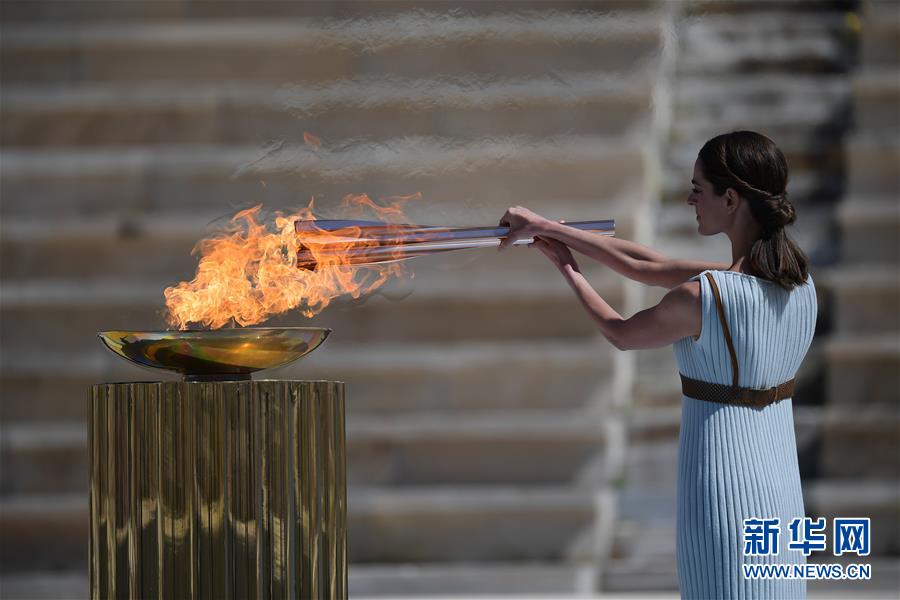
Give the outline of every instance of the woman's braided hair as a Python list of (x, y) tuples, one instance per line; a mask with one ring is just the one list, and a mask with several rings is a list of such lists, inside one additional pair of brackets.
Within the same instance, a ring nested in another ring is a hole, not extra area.
[(711, 183), (716, 194), (721, 195), (730, 187), (747, 201), (752, 215), (761, 227), (761, 235), (752, 245), (748, 258), (749, 267), (753, 274), (776, 283), (789, 290), (806, 282), (808, 275), (808, 259), (796, 243), (787, 236), (784, 227), (795, 222), (796, 214), (795, 208), (788, 198), (786, 188), (788, 177), (787, 163), (783, 154), (769, 137), (750, 131), (738, 131), (716, 136), (705, 143), (698, 156), (706, 179)]

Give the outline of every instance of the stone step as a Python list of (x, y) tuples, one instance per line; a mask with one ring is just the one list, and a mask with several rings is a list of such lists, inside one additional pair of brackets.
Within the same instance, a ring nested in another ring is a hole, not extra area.
[(867, 67), (880, 67), (896, 69), (900, 64), (900, 7), (895, 0), (882, 0), (864, 3), (860, 55), (862, 64)]
[(856, 76), (853, 82), (853, 90), (855, 101), (855, 124), (861, 129), (869, 132), (888, 130), (900, 131), (900, 83), (896, 68), (868, 69), (864, 67), (860, 74)]
[(893, 331), (900, 335), (900, 273), (897, 265), (875, 266), (863, 264), (833, 268), (820, 277), (819, 283), (827, 286), (833, 302), (833, 328), (836, 333), (877, 333)]
[[(518, 598), (532, 598), (538, 595), (550, 599), (573, 598), (602, 598), (606, 600), (634, 600), (638, 599), (673, 600), (678, 598), (674, 558), (669, 562), (636, 565), (613, 560), (605, 567), (601, 582), (603, 592), (596, 596), (597, 569), (593, 566), (569, 565), (552, 563), (510, 564), (385, 565), (351, 564), (349, 570), (350, 596), (354, 598), (426, 598), (450, 594), (480, 597), (499, 595)], [(55, 600), (66, 597), (88, 597), (89, 584), (86, 574), (79, 571), (33, 571), (3, 575), (3, 591), (16, 600)], [(900, 561), (890, 558), (867, 558), (867, 563), (872, 565), (873, 579), (868, 581), (811, 581), (807, 584), (812, 600), (842, 600), (849, 596), (862, 599), (894, 599), (900, 572)], [(842, 562), (834, 557), (826, 556), (813, 562)]]
[(847, 190), (851, 196), (875, 196), (900, 197), (900, 171), (896, 168), (900, 161), (900, 136), (896, 130), (883, 130), (875, 134), (860, 131), (846, 140), (847, 174)]
[(4, 573), (2, 588), (5, 596), (19, 600), (58, 600), (62, 598), (90, 598), (90, 592), (87, 563), (83, 569), (71, 570), (35, 571), (30, 569), (20, 572)]
[[(751, 73), (788, 71), (799, 73), (843, 72), (851, 68), (850, 57), (855, 55), (853, 51), (854, 38), (849, 36), (845, 13), (838, 10), (825, 10), (811, 6), (806, 10), (795, 11), (788, 19), (781, 11), (764, 9), (744, 14), (739, 18), (725, 14), (703, 14), (703, 18), (684, 19), (684, 28), (679, 38), (681, 43), (678, 71), (683, 74), (726, 73), (746, 72)], [(777, 5), (768, 3), (760, 6), (771, 7)]]
[[(612, 404), (615, 392), (611, 378), (617, 358), (610, 344), (597, 338), (583, 340), (546, 338), (537, 343), (516, 341), (447, 343), (399, 342), (343, 343), (329, 339), (322, 348), (292, 365), (264, 372), (256, 378), (340, 380), (347, 383), (347, 412), (355, 417), (424, 414), (505, 416), (533, 411), (602, 410)], [(3, 396), (0, 400), (0, 422), (31, 424), (57, 420), (85, 423), (88, 387), (101, 382), (175, 379), (173, 375), (138, 368), (100, 347), (100, 341), (91, 337), (82, 351), (69, 353), (47, 350), (41, 353), (4, 356), (0, 377)]]
[(851, 97), (851, 84), (845, 75), (784, 72), (726, 74), (713, 78), (699, 74), (680, 77), (673, 83), (674, 119), (672, 125), (673, 137), (680, 143), (696, 142), (698, 151), (703, 142), (723, 132), (746, 128), (751, 122), (755, 131), (768, 132), (781, 146), (794, 140), (815, 141), (819, 144), (839, 148), (842, 141), (835, 136), (843, 133), (849, 125), (846, 115), (842, 116)]
[[(470, 415), (438, 415), (374, 417), (350, 416), (347, 421), (347, 449), (348, 481), (350, 485), (418, 486), (425, 485), (469, 486), (488, 485), (572, 485), (587, 489), (605, 482), (609, 473), (604, 459), (609, 441), (604, 417), (546, 412), (542, 414)], [(73, 492), (84, 489), (88, 478), (87, 427), (85, 422), (43, 422), (26, 425), (5, 425), (0, 431), (0, 459), (4, 466), (0, 479), (0, 494), (47, 494)]]
[[(228, 230), (230, 215), (197, 214), (189, 216), (171, 213), (66, 218), (43, 218), (37, 215), (5, 217), (0, 222), (0, 271), (5, 281), (49, 282), (55, 280), (76, 280), (83, 282), (117, 281), (159, 286), (159, 290), (194, 278), (200, 257), (191, 252), (202, 239), (221, 235)], [(468, 285), (479, 286), (486, 292), (512, 286), (556, 287), (556, 279), (540, 279), (554, 273), (544, 255), (525, 247), (518, 247), (499, 255), (494, 248), (468, 249), (417, 258), (404, 264), (406, 276), (402, 278), (404, 287), (427, 289), (436, 285), (458, 285), (463, 277)], [(616, 235), (632, 238), (636, 216), (624, 207), (593, 208), (593, 216), (616, 219)], [(469, 225), (494, 226), (503, 213), (500, 209), (492, 215), (482, 208), (471, 212)], [(569, 207), (557, 206), (548, 214), (551, 218), (586, 212), (593, 201), (585, 200), (581, 210), (573, 200)], [(606, 271), (597, 263), (584, 259), (583, 272), (589, 277), (598, 277)], [(266, 225), (270, 233), (276, 232), (271, 216), (261, 215), (258, 220)], [(423, 223), (430, 225), (448, 225), (446, 221), (431, 220)], [(455, 219), (467, 218), (458, 214)]]
[(653, 490), (662, 495), (668, 495), (676, 489), (678, 472), (678, 421), (674, 421), (675, 432), (671, 439), (664, 439), (653, 441), (629, 439), (625, 459), (623, 478), (625, 485), (630, 489), (646, 489)]
[(76, 570), (88, 572), (89, 520), (89, 504), (87, 484), (83, 492), (78, 494), (18, 497), (0, 496), (0, 572), (4, 577), (8, 573), (25, 570)]
[(354, 598), (401, 597), (430, 597), (443, 596), (474, 597), (491, 596), (520, 597), (549, 596), (553, 598), (584, 598), (596, 591), (598, 567), (593, 564), (538, 562), (524, 564), (512, 563), (428, 564), (400, 564), (394, 565), (352, 564), (349, 569), (349, 595)]
[[(379, 2), (375, 3), (356, 0), (337, 2), (286, 2), (282, 0), (229, 0), (223, 3), (217, 0), (133, 0), (123, 3), (118, 0), (94, 0), (74, 3), (63, 0), (4, 0), (4, 18), (7, 22), (38, 23), (126, 21), (145, 22), (177, 20), (182, 21), (215, 18), (221, 19), (274, 18), (358, 18), (393, 15), (422, 7), (420, 3), (409, 1)], [(427, 5), (430, 10), (461, 12), (471, 15), (489, 15), (499, 12), (509, 12), (509, 7), (490, 3), (467, 3), (461, 11), (459, 3), (442, 0), (432, 0)], [(658, 6), (660, 0), (604, 0), (603, 12), (627, 13), (651, 10)], [(567, 8), (587, 9), (583, 2), (574, 0), (522, 0), (515, 5), (521, 11), (552, 8), (559, 10)]]
[(828, 412), (823, 420), (821, 438), (821, 473), (823, 477), (839, 479), (890, 479), (900, 473), (900, 409), (895, 406), (892, 410), (840, 411)]
[[(79, 215), (127, 215), (137, 213), (217, 212), (224, 215), (258, 203), (274, 208), (306, 206), (314, 195), (321, 210), (333, 210), (347, 194), (367, 193), (372, 199), (421, 193), (423, 199), (405, 204), (410, 221), (447, 223), (447, 215), (465, 215), (466, 220), (488, 214), (493, 222), (508, 207), (519, 203), (547, 213), (570, 212), (569, 220), (600, 218), (626, 199), (640, 203), (651, 199), (645, 178), (650, 153), (645, 141), (603, 136), (566, 135), (547, 138), (516, 136), (463, 142), (441, 138), (398, 138), (377, 143), (355, 142), (336, 149), (283, 146), (266, 149), (246, 146), (198, 146), (112, 147), (104, 149), (63, 149), (3, 152), (0, 156), (0, 189), (4, 198), (4, 218), (16, 215), (67, 217)], [(592, 204), (581, 205), (577, 213), (568, 208), (570, 199), (594, 199)]]
[[(682, 400), (680, 379), (677, 364), (672, 346), (640, 350), (637, 353), (633, 386), (632, 405), (637, 423), (641, 423), (642, 415), (654, 415), (658, 410), (661, 415), (670, 415), (673, 410), (680, 410)], [(710, 252), (697, 256), (669, 251), (675, 247), (670, 242), (658, 237), (654, 246), (668, 256), (676, 256), (680, 258), (715, 259), (715, 252)], [(647, 305), (659, 301), (667, 291), (661, 288), (648, 290)], [(698, 236), (698, 245), (715, 238)]]
[(658, 16), (637, 14), (627, 19), (598, 12), (566, 11), (528, 11), (514, 18), (502, 13), (478, 16), (417, 10), (394, 15), (359, 19), (332, 20), (302, 19), (205, 20), (170, 23), (110, 24), (11, 25), (5, 28), (0, 65), (7, 84), (48, 82), (67, 83), (126, 81), (209, 82), (214, 81), (264, 81), (321, 82), (365, 74), (431, 77), (439, 64), (440, 75), (468, 77), (477, 74), (501, 72), (512, 76), (568, 70), (596, 70), (622, 72), (648, 68), (659, 54), (662, 43), (662, 26)]
[(0, 475), (0, 494), (31, 493), (49, 494), (87, 490), (89, 485), (86, 423), (48, 423), (31, 426), (4, 426), (0, 432), (0, 462), (4, 466)]
[[(350, 488), (348, 494), (349, 561), (359, 563), (428, 563), (590, 561), (594, 547), (595, 525), (601, 509), (595, 492), (553, 488), (482, 487), (467, 489), (439, 488), (402, 489)], [(0, 500), (0, 531), (5, 541), (0, 546), (2, 572), (22, 570), (85, 568), (87, 558), (88, 496), (86, 491), (78, 494), (5, 496)]]
[(896, 265), (900, 264), (900, 208), (895, 197), (884, 197), (852, 198), (840, 204), (836, 211), (836, 219), (841, 235), (841, 255), (843, 263), (863, 264), (881, 264)]
[[(417, 285), (417, 280), (400, 282), (384, 291), (355, 300), (342, 297), (334, 301), (325, 311), (308, 320), (297, 310), (265, 321), (262, 325), (275, 327), (306, 325), (333, 328), (332, 342), (367, 342), (396, 341), (453, 342), (510, 339), (533, 343), (544, 338), (570, 338), (583, 340), (596, 335), (596, 327), (553, 267), (538, 261), (530, 281), (501, 280), (493, 287), (460, 283), (460, 275), (432, 278), (433, 285)], [(158, 285), (104, 281), (50, 280), (26, 282), (4, 281), (0, 294), (0, 318), (3, 324), (0, 339), (4, 347), (37, 356), (51, 348), (64, 352), (81, 351), (96, 344), (95, 332), (112, 329), (154, 330), (165, 329), (163, 287)], [(610, 273), (593, 284), (615, 308), (622, 310), (623, 287)], [(495, 252), (489, 260), (504, 258)]]
[(837, 479), (824, 479), (807, 483), (804, 488), (805, 507), (808, 515), (816, 517), (826, 517), (830, 524), (835, 517), (869, 517), (871, 521), (871, 556), (895, 555), (900, 544), (900, 491), (895, 477), (887, 479), (870, 481), (862, 481), (855, 478)]
[(674, 557), (670, 559), (646, 560), (611, 560), (605, 568), (602, 581), (603, 589), (608, 591), (603, 594), (602, 598), (612, 598), (621, 593), (621, 598), (651, 598), (661, 600), (665, 598), (676, 598), (678, 589), (677, 566)]
[(554, 73), (553, 78), (539, 74), (530, 78), (498, 80), (495, 76), (474, 81), (449, 82), (445, 79), (365, 78), (337, 81), (310, 88), (303, 86), (225, 85), (187, 86), (160, 85), (60, 87), (16, 87), (2, 91), (4, 114), (0, 124), (0, 137), (5, 147), (97, 146), (123, 144), (208, 144), (261, 143), (274, 139), (303, 141), (305, 132), (312, 132), (327, 142), (350, 139), (376, 140), (402, 136), (443, 136), (460, 139), (512, 135), (550, 136), (578, 130), (581, 134), (620, 135), (631, 130), (646, 130), (650, 119), (652, 94), (650, 82), (609, 77), (601, 73)]
[(615, 444), (614, 436), (608, 435), (606, 419), (598, 415), (548, 413), (544, 414), (485, 416), (449, 416), (361, 418), (348, 419), (348, 474), (351, 484), (397, 486), (434, 485), (462, 486), (485, 485), (565, 485), (588, 489), (603, 485), (610, 476), (605, 460), (609, 445)]
[[(658, 592), (678, 589), (676, 555), (674, 514), (667, 520), (658, 517), (645, 520), (636, 520), (622, 517), (617, 523), (613, 551), (608, 563), (604, 568), (602, 588), (614, 592)], [(667, 515), (673, 512), (675, 496), (666, 498), (665, 505), (658, 508)]]
[(898, 375), (900, 368), (900, 342), (896, 331), (878, 334), (855, 335), (847, 332), (829, 339), (824, 348), (824, 355), (827, 362), (827, 402), (829, 406), (843, 410), (857, 410), (896, 407)]
[[(677, 589), (675, 530), (676, 522), (676, 485), (666, 470), (677, 472), (677, 448), (668, 450), (668, 457), (658, 456), (657, 467), (648, 469), (639, 480), (629, 475), (617, 498), (615, 530), (608, 563), (604, 569), (603, 589), (614, 591), (639, 591)], [(641, 449), (632, 445), (628, 451), (629, 462)], [(654, 448), (662, 449), (669, 446), (669, 442), (653, 443)], [(652, 481), (655, 475), (660, 481)]]
[[(433, 597), (437, 595), (519, 595), (530, 598), (537, 594), (554, 598), (585, 598), (595, 590), (598, 569), (593, 565), (550, 563), (447, 564), (350, 564), (348, 571), (349, 596), (355, 598), (368, 598)], [(89, 594), (88, 576), (80, 571), (4, 573), (3, 590), (6, 595), (17, 600), (57, 600), (61, 598), (87, 598)], [(612, 600), (616, 598), (604, 594), (603, 599)], [(618, 600), (630, 600), (629, 596)]]
[[(612, 377), (616, 357), (610, 344), (599, 338), (581, 340), (546, 338), (537, 343), (508, 340), (493, 342), (467, 341), (463, 343), (379, 342), (360, 344), (328, 340), (322, 348), (292, 365), (258, 374), (257, 378), (284, 379), (327, 379), (347, 382), (347, 412), (354, 415), (480, 414), (501, 415), (534, 410), (600, 410), (612, 404), (614, 393)], [(100, 341), (91, 337), (82, 352), (64, 353), (47, 349), (39, 353), (4, 356), (0, 384), (4, 392), (0, 405), (0, 422), (33, 423), (60, 420), (85, 422), (87, 391), (92, 384), (115, 381), (172, 380), (174, 375), (138, 368), (100, 347)]]

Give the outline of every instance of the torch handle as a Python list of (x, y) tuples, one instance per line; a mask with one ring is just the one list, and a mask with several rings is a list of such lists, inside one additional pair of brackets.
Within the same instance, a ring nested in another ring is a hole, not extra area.
[[(312, 244), (305, 240), (298, 254), (298, 266), (302, 268), (314, 268), (319, 260), (328, 256), (341, 256), (341, 264), (371, 264), (404, 260), (423, 255), (470, 248), (497, 247), (509, 233), (509, 227), (466, 227), (458, 228), (415, 226), (398, 226), (387, 224), (375, 224), (368, 222), (364, 227), (358, 222), (352, 222), (352, 232), (358, 235), (348, 235), (347, 239), (339, 242), (332, 237), (320, 244)], [(565, 223), (571, 227), (604, 235), (615, 235), (615, 220), (601, 220)], [(533, 237), (516, 241), (514, 245), (526, 245), (533, 242)], [(297, 231), (309, 231), (309, 222), (304, 222), (303, 229), (298, 221)], [(344, 226), (328, 230), (339, 232)], [(347, 241), (354, 242), (348, 248)], [(330, 221), (330, 225), (341, 222)]]

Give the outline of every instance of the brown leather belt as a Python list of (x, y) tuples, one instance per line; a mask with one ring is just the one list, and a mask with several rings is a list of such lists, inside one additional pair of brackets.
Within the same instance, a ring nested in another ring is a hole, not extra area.
[(762, 408), (776, 402), (793, 396), (795, 385), (795, 378), (767, 389), (755, 389), (738, 386), (739, 376), (739, 365), (725, 315), (719, 290), (714, 278), (710, 272), (706, 273), (716, 304), (717, 310), (723, 333), (730, 355), (733, 376), (732, 385), (717, 384), (694, 379), (681, 374), (682, 392), (685, 396), (700, 400), (758, 408)]
[(763, 408), (773, 403), (794, 396), (795, 378), (791, 380), (768, 389), (757, 389), (717, 384), (698, 380), (687, 377), (681, 374), (682, 392), (685, 396), (699, 400), (759, 408)]

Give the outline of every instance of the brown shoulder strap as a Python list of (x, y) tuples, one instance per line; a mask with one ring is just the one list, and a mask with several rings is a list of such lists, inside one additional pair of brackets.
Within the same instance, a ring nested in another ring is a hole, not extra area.
[(739, 372), (738, 363), (729, 328), (726, 320), (723, 306), (719, 290), (714, 278), (709, 271), (706, 275), (709, 281), (715, 301), (725, 340), (730, 354), (733, 376), (733, 381), (732, 386), (737, 388), (739, 380)]

